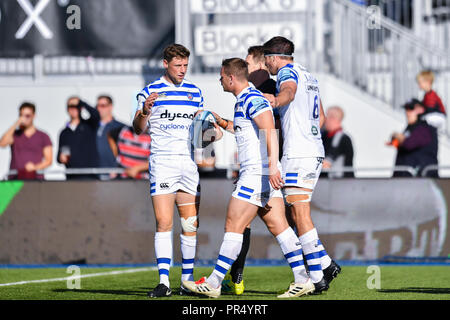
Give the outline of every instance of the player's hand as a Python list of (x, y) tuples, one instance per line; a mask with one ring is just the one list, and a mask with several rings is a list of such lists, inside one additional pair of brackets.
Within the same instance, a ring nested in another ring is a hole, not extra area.
[(281, 174), (278, 168), (275, 169), (270, 171), (271, 173), (269, 176), (269, 181), (271, 185), (274, 189), (278, 190), (282, 188), (284, 184), (284, 182), (281, 177)]
[(158, 94), (156, 93), (152, 93), (146, 100), (142, 109), (142, 113), (144, 116), (148, 116), (151, 115), (151, 110), (155, 102), (158, 97)]
[(277, 107), (276, 98), (274, 95), (270, 94), (263, 94), (263, 95), (269, 102), (272, 107), (275, 108)]
[(214, 116), (217, 123), (220, 123), (222, 119), (218, 114), (212, 111), (210, 111), (213, 115)]
[(210, 141), (214, 142), (219, 140), (223, 137), (223, 133), (222, 129), (218, 124), (213, 122), (214, 123), (212, 123), (215, 128), (215, 133), (214, 137), (211, 138), (214, 138)]
[(331, 162), (327, 160), (324, 160), (322, 166), (324, 169), (330, 169), (332, 166)]

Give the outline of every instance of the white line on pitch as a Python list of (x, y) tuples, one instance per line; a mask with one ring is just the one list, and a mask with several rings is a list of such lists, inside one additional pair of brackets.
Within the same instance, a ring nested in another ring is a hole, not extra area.
[(38, 280), (24, 281), (9, 283), (0, 284), (0, 287), (9, 286), (29, 284), (36, 283), (42, 283), (62, 281), (73, 280), (84, 278), (93, 277), (113, 275), (118, 275), (123, 274), (140, 272), (147, 271), (154, 271), (158, 269), (155, 267), (150, 267), (148, 268), (141, 268), (133, 269), (119, 270), (107, 272), (87, 274), (78, 276), (71, 276), (59, 278), (45, 279)]

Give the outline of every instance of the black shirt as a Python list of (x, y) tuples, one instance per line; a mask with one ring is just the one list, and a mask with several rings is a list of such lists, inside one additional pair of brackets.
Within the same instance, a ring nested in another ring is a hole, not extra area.
[[(61, 131), (59, 138), (59, 145), (57, 157), (58, 163), (62, 147), (67, 147), (70, 151), (70, 157), (69, 161), (66, 165), (67, 168), (96, 168), (99, 164), (96, 142), (96, 134), (100, 118), (98, 111), (81, 100), (79, 105), (80, 115), (80, 122), (74, 131), (68, 126)], [(82, 109), (86, 110), (90, 116), (87, 120), (82, 118), (81, 113)]]

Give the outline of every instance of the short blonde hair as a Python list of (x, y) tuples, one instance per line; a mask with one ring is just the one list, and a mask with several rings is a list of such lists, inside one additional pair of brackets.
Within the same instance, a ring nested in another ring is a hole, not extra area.
[(434, 73), (430, 70), (424, 70), (419, 73), (416, 78), (418, 80), (420, 78), (430, 81), (432, 84), (434, 81)]

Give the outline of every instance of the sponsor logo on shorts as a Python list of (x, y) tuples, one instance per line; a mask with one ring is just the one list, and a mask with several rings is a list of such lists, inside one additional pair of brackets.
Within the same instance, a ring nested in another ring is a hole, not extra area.
[(303, 178), (307, 180), (313, 179), (316, 179), (317, 178), (316, 173), (310, 173), (308, 174)]
[(160, 188), (163, 189), (168, 189), (169, 187), (169, 183), (160, 183)]
[(255, 200), (258, 201), (268, 201), (270, 198), (270, 192), (263, 192), (259, 194), (258, 194), (253, 195), (255, 196)]
[(312, 126), (311, 131), (313, 135), (318, 135), (319, 131), (317, 127), (316, 126)]

